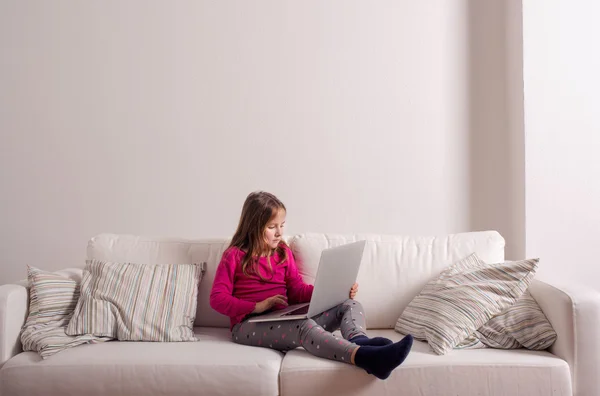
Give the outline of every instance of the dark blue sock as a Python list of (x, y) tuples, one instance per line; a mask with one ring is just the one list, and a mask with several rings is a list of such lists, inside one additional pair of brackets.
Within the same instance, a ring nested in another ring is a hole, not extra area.
[(370, 338), (364, 335), (360, 335), (347, 340), (353, 343), (362, 346), (366, 345), (375, 346), (383, 346), (388, 345), (394, 342), (384, 337), (378, 337)]
[(372, 374), (381, 379), (387, 379), (392, 371), (404, 361), (411, 349), (413, 342), (413, 336), (407, 335), (400, 341), (396, 343), (384, 346), (361, 346), (357, 349), (356, 354), (354, 359), (356, 366), (364, 369), (370, 374)]

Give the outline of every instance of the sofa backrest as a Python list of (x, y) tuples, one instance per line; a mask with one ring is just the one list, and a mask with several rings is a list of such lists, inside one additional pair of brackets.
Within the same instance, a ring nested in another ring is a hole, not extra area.
[[(421, 237), (378, 235), (359, 235), (301, 234), (286, 238), (293, 251), (301, 274), (307, 283), (313, 283), (322, 250), (360, 240), (368, 240), (358, 277), (359, 291), (357, 298), (365, 308), (368, 328), (393, 328), (398, 317), (413, 297), (417, 295), (427, 281), (437, 276), (445, 267), (475, 251), (486, 262), (492, 263), (504, 261), (504, 239), (495, 230), (433, 237)], [(223, 253), (229, 243), (229, 238), (192, 240), (176, 238), (150, 238), (130, 235), (102, 234), (91, 239), (88, 244), (87, 255), (88, 259), (122, 262), (132, 262), (152, 264), (187, 263), (207, 262), (207, 269), (199, 288), (196, 326), (229, 327), (229, 319), (213, 310), (209, 304), (209, 297), (216, 269)]]
[(393, 329), (399, 316), (412, 299), (418, 294), (428, 281), (435, 278), (447, 267), (474, 252), (486, 263), (496, 263), (504, 261), (505, 240), (497, 231), (485, 231), (439, 236), (424, 237), (384, 235), (343, 235), (305, 234), (292, 237), (290, 243), (301, 274), (307, 283), (313, 283), (317, 272), (321, 251), (328, 248), (361, 240), (367, 240), (363, 258), (358, 276), (359, 292), (356, 298), (364, 306), (367, 328)]

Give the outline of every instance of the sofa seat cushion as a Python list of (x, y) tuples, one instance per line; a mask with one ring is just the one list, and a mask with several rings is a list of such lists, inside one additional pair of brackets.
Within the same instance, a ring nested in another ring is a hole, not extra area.
[[(506, 396), (529, 396), (572, 395), (571, 378), (568, 364), (563, 360), (545, 351), (481, 349), (477, 350), (456, 350), (441, 356), (432, 352), (427, 343), (415, 340), (413, 348), (403, 365), (396, 369), (387, 380), (382, 381), (358, 368), (350, 365), (314, 357), (302, 349), (298, 349), (288, 352), (284, 358), (280, 376), (281, 386), (281, 394), (286, 396), (328, 394), (353, 395), (405, 395), (468, 396), (483, 395)], [(383, 336), (398, 342), (403, 336), (391, 330), (369, 330), (369, 336)]]
[(183, 395), (279, 395), (278, 377), (283, 357), (282, 353), (273, 350), (239, 345), (230, 341), (230, 330), (221, 328), (194, 328), (199, 342), (154, 343), (150, 342), (125, 342), (115, 341), (93, 345), (85, 345), (70, 349), (43, 361), (36, 352), (24, 352), (10, 359), (0, 370), (0, 394), (16, 396), (55, 395), (91, 396), (102, 395), (120, 396)]

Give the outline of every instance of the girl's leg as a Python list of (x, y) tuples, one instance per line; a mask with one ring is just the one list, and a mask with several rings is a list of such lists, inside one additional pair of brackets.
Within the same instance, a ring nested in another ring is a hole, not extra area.
[(326, 311), (314, 318), (315, 321), (325, 329), (332, 332), (340, 329), (342, 334), (343, 338), (348, 340), (358, 336), (366, 336), (366, 328), (364, 312), (362, 305), (357, 301), (349, 299), (341, 304)]
[(232, 339), (235, 343), (251, 346), (256, 346), (269, 348), (281, 351), (287, 351), (301, 346), (302, 341), (299, 336), (299, 330), (304, 321), (302, 320), (296, 320), (292, 321), (268, 322), (250, 323), (246, 321), (240, 323), (234, 326), (232, 330)]
[(368, 338), (366, 331), (366, 326), (364, 310), (360, 302), (350, 299), (343, 303), (315, 317), (314, 320), (325, 329), (332, 332), (341, 329), (343, 338), (359, 345), (363, 345), (380, 346), (392, 344), (391, 340), (382, 337)]
[[(301, 346), (310, 353), (319, 357), (351, 364), (355, 364), (381, 379), (387, 378), (393, 369), (402, 363), (410, 351), (412, 344), (412, 337), (408, 336), (398, 343), (382, 346), (359, 346), (343, 338), (336, 337), (311, 319), (303, 320), (253, 323), (243, 322), (233, 327), (232, 338), (234, 342), (245, 345), (266, 347), (282, 351), (286, 351)], [(353, 334), (352, 330), (341, 330), (347, 334)]]
[(336, 337), (328, 331), (324, 329), (312, 319), (301, 320), (251, 323), (243, 322), (233, 327), (232, 334), (232, 340), (237, 343), (245, 345), (266, 347), (282, 351), (290, 350), (301, 346), (310, 353), (316, 356), (328, 359), (353, 364), (352, 356), (358, 346), (340, 337)]
[(354, 353), (352, 363), (381, 379), (388, 378), (392, 371), (404, 361), (412, 348), (413, 338), (409, 335), (395, 344), (390, 339), (378, 337), (369, 340), (366, 334), (366, 326), (364, 310), (361, 304), (357, 301), (350, 299), (315, 318), (316, 322), (328, 330), (334, 331), (340, 328), (343, 337), (358, 346)]

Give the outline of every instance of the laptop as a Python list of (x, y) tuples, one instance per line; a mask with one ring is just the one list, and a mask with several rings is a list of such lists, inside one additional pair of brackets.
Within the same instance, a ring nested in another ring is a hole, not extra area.
[(321, 254), (320, 261), (315, 281), (312, 297), (309, 303), (294, 304), (281, 310), (273, 311), (251, 317), (247, 322), (263, 322), (306, 319), (311, 318), (344, 302), (349, 298), (349, 293), (352, 286), (356, 281), (366, 244), (365, 240), (323, 250)]

